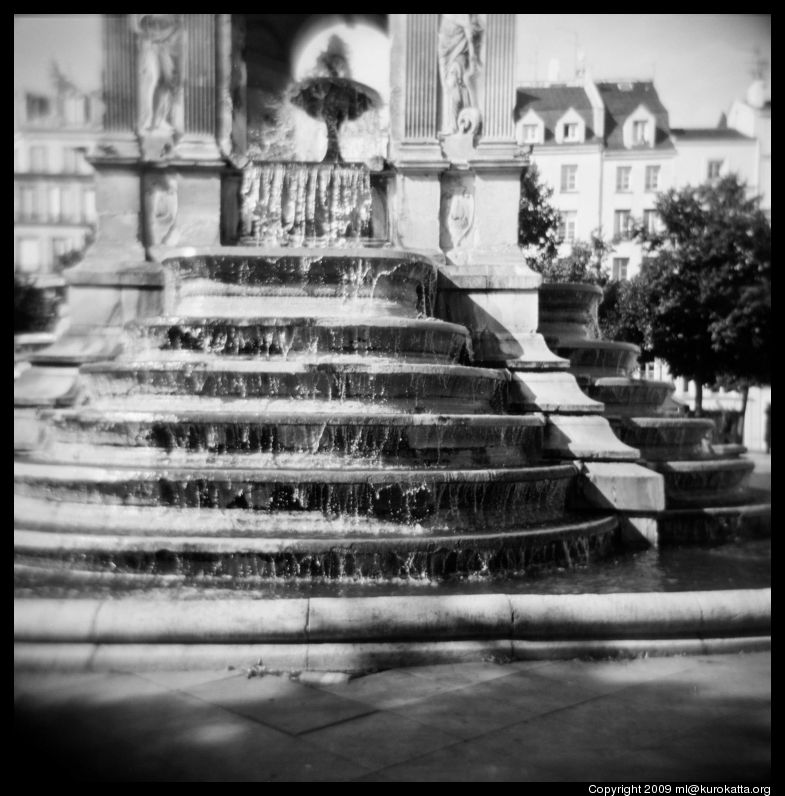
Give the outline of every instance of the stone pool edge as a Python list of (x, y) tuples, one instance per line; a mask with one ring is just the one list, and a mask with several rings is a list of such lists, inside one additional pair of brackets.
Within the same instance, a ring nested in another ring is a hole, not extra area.
[(717, 591), (550, 595), (471, 595), (204, 601), (192, 600), (164, 605), (142, 599), (14, 600), (15, 668), (84, 671), (131, 669), (242, 669), (262, 664), (269, 671), (324, 670), (361, 671), (402, 666), (489, 659), (498, 660), (728, 653), (768, 650), (771, 646), (771, 588)]

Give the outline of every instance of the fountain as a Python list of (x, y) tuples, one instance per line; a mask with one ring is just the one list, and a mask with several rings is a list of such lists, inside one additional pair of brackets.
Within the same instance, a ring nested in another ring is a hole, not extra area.
[(758, 495), (747, 485), (755, 464), (741, 457), (745, 448), (714, 447), (710, 442), (714, 424), (711, 420), (669, 415), (664, 405), (675, 387), (671, 382), (632, 378), (640, 350), (632, 344), (603, 340), (599, 332), (598, 309), (603, 290), (590, 284), (543, 284), (541, 329), (552, 349), (570, 361), (570, 369), (587, 395), (605, 405), (604, 414), (621, 441), (640, 450), (642, 464), (664, 476), (666, 508), (657, 514), (658, 536), (660, 544), (722, 541), (740, 536), (765, 536), (770, 534), (771, 508), (766, 495)]
[[(553, 602), (503, 594), (319, 597), (314, 583), (373, 590), (378, 585), (505, 584), (615, 556), (631, 528), (644, 528), (663, 507), (663, 476), (639, 465), (642, 444), (651, 466), (649, 437), (613, 437), (610, 428), (627, 429), (577, 386), (610, 391), (605, 364), (584, 383), (562, 338), (550, 352), (547, 311), (538, 334), (537, 280), (506, 241), (507, 191), (517, 189), (520, 164), (507, 149), (503, 168), (498, 143), (477, 144), (478, 125), (450, 140), (435, 135), (422, 151), (417, 104), (411, 141), (401, 142), (395, 197), (410, 196), (411, 207), (396, 220), (398, 238), (380, 246), (373, 238), (369, 168), (341, 162), (337, 130), (379, 99), (372, 90), (336, 72), (327, 74), (308, 78), (289, 91), (293, 102), (328, 124), (328, 151), (323, 163), (247, 163), (240, 174), (238, 239), (220, 245), (207, 238), (205, 214), (180, 191), (174, 230), (188, 230), (187, 247), (172, 245), (172, 229), (146, 225), (148, 262), (129, 268), (100, 234), (94, 258), (107, 257), (116, 271), (88, 261), (71, 283), (91, 319), (110, 288), (120, 288), (110, 348), (95, 344), (109, 321), (75, 327), (92, 345), (65, 397), (38, 412), (44, 426), (18, 445), (15, 466), (15, 560), (18, 660), (27, 665), (111, 666), (125, 655), (151, 665), (144, 645), (157, 639), (189, 666), (259, 653), (287, 668), (360, 668), (430, 655), (484, 654), (495, 647), (516, 654), (579, 654), (635, 649), (643, 637), (652, 649), (677, 637), (709, 638), (683, 650), (732, 648), (737, 636), (751, 636), (741, 646), (766, 644), (766, 597), (743, 593), (741, 611), (731, 598), (696, 598), (675, 622), (662, 602), (641, 598)], [(184, 134), (156, 167), (171, 172), (168, 181), (112, 154), (96, 159), (99, 176), (114, 185), (122, 168), (155, 191), (185, 182), (197, 145)], [(473, 209), (446, 259), (416, 211), (423, 192), (449, 211), (451, 195)], [(504, 91), (511, 15), (488, 15), (488, 57)], [(504, 104), (489, 84), (485, 131), (503, 130)], [(109, 213), (102, 223), (112, 236), (127, 235), (131, 227)], [(498, 208), (478, 201), (489, 184), (504, 201)], [(443, 176), (422, 182), (437, 160)], [(449, 165), (449, 152), (460, 153), (456, 171)], [(204, 155), (205, 180), (216, 166)]]

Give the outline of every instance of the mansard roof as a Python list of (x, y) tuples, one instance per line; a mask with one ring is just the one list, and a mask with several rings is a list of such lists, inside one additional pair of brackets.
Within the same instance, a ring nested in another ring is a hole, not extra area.
[(581, 86), (573, 86), (562, 84), (521, 86), (517, 90), (517, 98), (514, 114), (515, 121), (520, 120), (529, 110), (533, 110), (543, 120), (545, 128), (545, 143), (553, 143), (557, 123), (569, 109), (573, 108), (584, 121), (586, 126), (586, 141), (595, 140), (592, 107), (585, 89)]
[(626, 149), (623, 139), (623, 127), (625, 120), (642, 104), (655, 118), (655, 149), (668, 149), (673, 147), (670, 137), (670, 131), (667, 111), (661, 102), (653, 83), (649, 81), (619, 81), (615, 82), (597, 82), (596, 85), (605, 108), (605, 142), (608, 149)]

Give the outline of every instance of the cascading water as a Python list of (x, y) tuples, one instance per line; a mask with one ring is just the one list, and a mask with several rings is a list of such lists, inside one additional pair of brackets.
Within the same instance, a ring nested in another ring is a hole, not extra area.
[(145, 588), (162, 583), (247, 588), (273, 578), (428, 579), (455, 575), (506, 575), (587, 562), (613, 551), (617, 525), (614, 515), (574, 518), (566, 513), (567, 494), (578, 470), (572, 464), (547, 463), (543, 457), (543, 415), (504, 415), (508, 373), (458, 364), (467, 354), (467, 329), (430, 317), (437, 269), (426, 257), (390, 249), (263, 249), (257, 256), (240, 247), (169, 256), (173, 313), (129, 326), (126, 352), (116, 360), (82, 367), (87, 404), (52, 413), (49, 444), (16, 462), (17, 563), (25, 580), (50, 587), (79, 584)]
[(244, 245), (267, 246), (309, 246), (356, 245), (371, 236), (371, 209), (372, 199), (369, 169), (362, 164), (314, 163), (273, 163), (251, 162), (244, 170), (241, 191), (241, 217), (240, 242)]

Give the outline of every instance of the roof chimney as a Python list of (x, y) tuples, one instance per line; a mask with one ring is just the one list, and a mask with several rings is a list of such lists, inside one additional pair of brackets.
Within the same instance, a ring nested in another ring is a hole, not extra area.
[(559, 82), (559, 76), (560, 66), (558, 58), (550, 58), (548, 66), (548, 71), (547, 76), (548, 82), (553, 82), (551, 83)]

